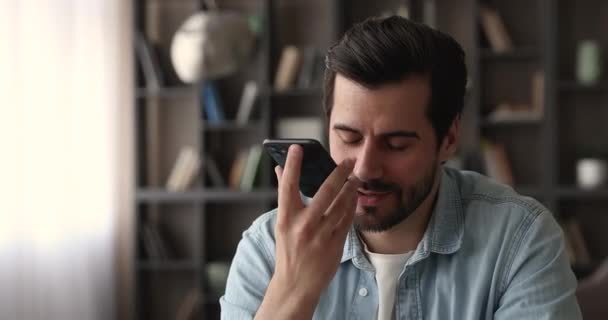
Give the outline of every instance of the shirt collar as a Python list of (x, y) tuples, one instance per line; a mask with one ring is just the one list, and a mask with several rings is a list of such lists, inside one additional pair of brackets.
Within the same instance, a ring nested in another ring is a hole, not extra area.
[[(440, 182), (438, 198), (428, 225), (423, 237), (408, 264), (424, 259), (432, 252), (440, 254), (450, 254), (456, 252), (460, 247), (464, 231), (463, 214), (463, 209), (460, 194), (460, 189), (456, 180), (457, 170), (445, 167), (441, 171), (442, 176)], [(353, 262), (363, 268), (368, 269), (369, 264), (365, 258), (361, 243), (354, 228), (351, 228), (347, 236), (342, 255), (341, 262), (353, 259)]]

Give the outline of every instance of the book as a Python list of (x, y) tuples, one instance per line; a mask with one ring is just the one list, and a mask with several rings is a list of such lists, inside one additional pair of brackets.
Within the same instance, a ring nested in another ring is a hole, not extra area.
[(505, 52), (513, 49), (512, 41), (505, 25), (498, 11), (492, 8), (485, 6), (480, 6), (480, 20), (482, 28), (492, 49), (496, 52)]
[(569, 233), (566, 229), (565, 224), (564, 222), (559, 223), (562, 229), (564, 241), (564, 248), (569, 261), (572, 266), (576, 263), (576, 255), (572, 241), (571, 237)]
[(240, 189), (245, 191), (249, 191), (253, 189), (255, 178), (257, 174), (259, 167), (262, 154), (262, 146), (258, 145), (253, 145), (249, 150), (247, 160), (246, 159), (240, 182)]
[(258, 91), (259, 91), (257, 83), (254, 81), (248, 81), (244, 86), (236, 116), (236, 123), (242, 125), (246, 124), (249, 120), (258, 95)]
[(215, 83), (208, 81), (203, 84), (203, 98), (202, 100), (204, 108), (203, 109), (206, 116), (207, 121), (211, 123), (220, 123), (225, 121), (225, 117), (221, 100), (217, 89)]
[(531, 111), (536, 114), (542, 117), (544, 113), (544, 109), (545, 101), (544, 97), (545, 93), (545, 80), (544, 71), (540, 70), (533, 73), (531, 84)]
[(229, 187), (232, 189), (240, 189), (241, 179), (243, 174), (250, 150), (247, 148), (239, 151), (234, 160), (231, 167), (229, 175)]
[(317, 60), (318, 53), (316, 48), (312, 47), (306, 47), (303, 51), (302, 63), (299, 74), (298, 73), (297, 86), (300, 88), (310, 88), (313, 84), (313, 79), (315, 75), (315, 71)]
[(427, 25), (433, 28), (437, 28), (437, 6), (435, 2), (437, 0), (426, 0), (424, 1), (423, 2), (423, 22)]
[(186, 190), (199, 173), (200, 165), (200, 160), (197, 152), (193, 147), (187, 146), (181, 148), (166, 184), (166, 189), (170, 191), (182, 191)]
[(154, 239), (154, 235), (149, 224), (144, 224), (140, 232), (141, 236), (142, 246), (145, 252), (145, 256), (149, 259), (160, 259), (162, 254), (159, 245), (158, 247), (158, 242)]
[(142, 235), (143, 246), (149, 259), (166, 259), (170, 258), (170, 250), (165, 240), (161, 235), (158, 226), (154, 225), (149, 222), (145, 222), (142, 227)]
[(293, 87), (295, 81), (300, 67), (301, 61), (301, 52), (296, 46), (290, 45), (283, 48), (282, 52), (277, 69), (275, 78), (274, 89), (277, 91), (283, 91)]
[(141, 67), (145, 81), (145, 86), (150, 89), (159, 89), (163, 85), (162, 74), (158, 57), (152, 45), (141, 32), (137, 32), (135, 36), (135, 41), (136, 55)]
[(410, 11), (409, 6), (405, 4), (401, 4), (397, 9), (394, 14), (404, 18), (410, 19)]
[(198, 315), (199, 310), (202, 305), (203, 301), (203, 295), (201, 291), (197, 288), (193, 288), (187, 292), (177, 310), (175, 318), (177, 320), (193, 320), (198, 318), (197, 313)]
[(591, 256), (587, 245), (585, 240), (579, 222), (573, 218), (564, 223), (565, 231), (570, 239), (575, 258), (575, 263), (578, 265), (585, 266), (591, 264)]
[(482, 142), (482, 149), (486, 170), (486, 175), (496, 180), (501, 183), (512, 186), (515, 185), (510, 163), (507, 157), (506, 149), (503, 144), (495, 143), (486, 140)]
[(208, 155), (205, 155), (204, 161), (205, 167), (210, 179), (212, 185), (216, 187), (226, 187), (226, 183), (224, 178), (223, 177), (215, 160), (211, 156), (207, 154)]

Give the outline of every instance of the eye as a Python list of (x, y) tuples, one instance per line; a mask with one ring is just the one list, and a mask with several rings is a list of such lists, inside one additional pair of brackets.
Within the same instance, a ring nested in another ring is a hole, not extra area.
[(410, 147), (410, 143), (408, 142), (406, 138), (391, 138), (387, 140), (386, 144), (388, 149), (394, 151), (403, 151), (409, 148)]
[(346, 131), (338, 133), (338, 135), (344, 144), (354, 144), (359, 142), (362, 138), (360, 134), (352, 132)]

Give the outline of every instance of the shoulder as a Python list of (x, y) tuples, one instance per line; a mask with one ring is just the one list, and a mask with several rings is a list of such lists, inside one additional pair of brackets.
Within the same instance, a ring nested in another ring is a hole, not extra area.
[(550, 214), (547, 208), (534, 198), (520, 194), (511, 187), (500, 183), (494, 180), (475, 172), (460, 170), (449, 169), (445, 172), (457, 184), (464, 211), (467, 213), (473, 213), (480, 211), (487, 215), (505, 215), (511, 218), (534, 219), (539, 215), (545, 214)]
[(534, 198), (517, 193), (513, 188), (499, 183), (478, 173), (467, 171), (449, 170), (448, 173), (451, 179), (458, 185), (465, 227), (465, 238), (467, 234), (477, 239), (485, 239), (487, 245), (496, 249), (500, 248), (506, 250), (511, 257), (521, 250), (525, 242), (532, 238), (537, 239), (559, 237), (561, 233), (561, 229), (550, 211), (542, 204)]
[(266, 259), (272, 262), (274, 261), (275, 243), (275, 235), (274, 228), (276, 223), (277, 209), (272, 209), (256, 218), (248, 228), (243, 233), (241, 242), (246, 241), (252, 242), (253, 245), (264, 252)]

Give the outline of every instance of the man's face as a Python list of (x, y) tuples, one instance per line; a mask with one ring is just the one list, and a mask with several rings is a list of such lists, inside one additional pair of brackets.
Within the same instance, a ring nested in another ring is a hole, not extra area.
[(359, 194), (354, 227), (361, 231), (381, 232), (389, 229), (407, 218), (428, 196), (435, 182), (435, 176), (439, 164), (435, 134), (432, 126), (425, 113), (430, 97), (430, 90), (428, 78), (421, 76), (412, 76), (396, 84), (385, 85), (374, 89), (368, 89), (338, 74), (335, 80), (333, 109), (330, 116), (329, 137), (331, 156), (338, 163), (347, 158), (357, 159), (353, 174), (365, 183), (359, 190)]

